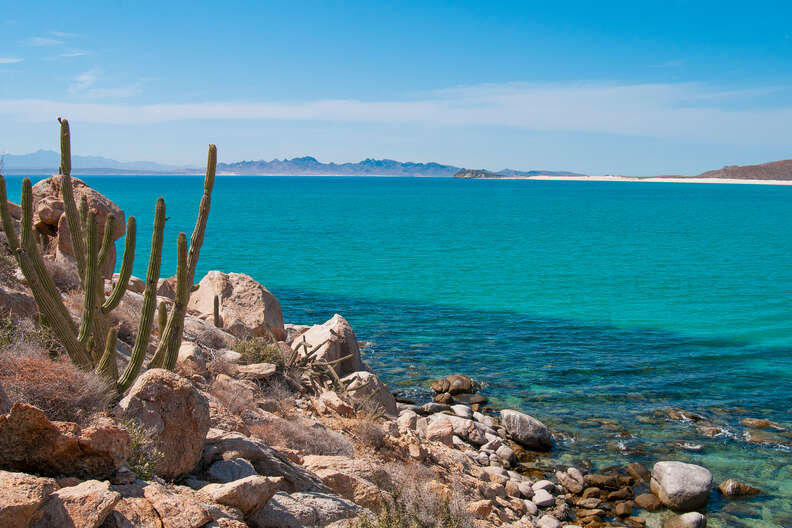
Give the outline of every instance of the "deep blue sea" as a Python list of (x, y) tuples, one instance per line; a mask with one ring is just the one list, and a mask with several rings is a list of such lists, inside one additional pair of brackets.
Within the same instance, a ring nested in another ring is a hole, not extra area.
[[(321, 323), (337, 312), (349, 319), (360, 340), (372, 341), (365, 358), (392, 388), (412, 392), (436, 377), (462, 371), (485, 383), (484, 393), (497, 405), (519, 408), (539, 418), (559, 432), (552, 462), (592, 463), (595, 469), (636, 460), (683, 459), (711, 468), (717, 482), (733, 476), (768, 492), (746, 501), (723, 502), (713, 493), (710, 526), (792, 526), (792, 186), (468, 180), (417, 178), (217, 177), (209, 225), (196, 278), (211, 269), (249, 273), (279, 297), (287, 323)], [(191, 232), (202, 187), (201, 177), (121, 176), (81, 177), (138, 219), (138, 253), (134, 274), (144, 277), (155, 201), (160, 194), (166, 198), (168, 216), (163, 277), (175, 274), (176, 233)], [(664, 410), (680, 407), (725, 430), (714, 439), (700, 434), (696, 422), (672, 421)], [(757, 416), (778, 422), (785, 430), (750, 434), (740, 419)], [(18, 197), (19, 177), (9, 177), (9, 196)]]

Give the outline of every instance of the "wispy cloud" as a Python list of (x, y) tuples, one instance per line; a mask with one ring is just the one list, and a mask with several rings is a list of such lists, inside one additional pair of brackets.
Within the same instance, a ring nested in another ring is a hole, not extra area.
[[(0, 115), (11, 115), (23, 121), (47, 121), (54, 115), (67, 115), (76, 121), (99, 123), (140, 124), (187, 120), (269, 120), (359, 123), (410, 124), (418, 126), (501, 127), (540, 131), (568, 131), (743, 144), (776, 145), (785, 144), (792, 133), (792, 105), (775, 103), (775, 97), (762, 98), (768, 89), (733, 91), (720, 90), (707, 84), (690, 83), (626, 84), (581, 82), (576, 83), (542, 84), (513, 83), (464, 86), (431, 92), (411, 99), (372, 101), (344, 99), (301, 101), (213, 101), (177, 104), (102, 104), (94, 101), (79, 103), (50, 100), (0, 100)], [(134, 88), (99, 89), (97, 72), (91, 71), (74, 78), (73, 88), (84, 97), (127, 96)]]
[(12, 64), (21, 62), (25, 59), (21, 58), (5, 57), (0, 57), (0, 64)]
[(28, 45), (38, 47), (51, 46), (55, 46), (63, 44), (63, 41), (61, 40), (48, 37), (43, 37), (38, 36), (34, 37), (31, 37), (26, 41)]
[(110, 87), (96, 86), (100, 79), (100, 71), (95, 69), (78, 74), (73, 80), (69, 88), (69, 93), (73, 95), (88, 99), (123, 98), (137, 95), (141, 92), (142, 86), (142, 81), (125, 86), (117, 87)]
[(667, 60), (657, 64), (649, 65), (653, 68), (678, 68), (683, 66), (686, 64), (686, 60), (682, 58)]
[(71, 52), (63, 53), (59, 55), (58, 56), (58, 57), (63, 58), (68, 58), (84, 56), (88, 54), (88, 52), (84, 51), (73, 51)]
[(57, 31), (52, 31), (49, 33), (57, 37), (66, 38), (74, 38), (79, 37), (79, 35), (74, 33), (65, 32)]

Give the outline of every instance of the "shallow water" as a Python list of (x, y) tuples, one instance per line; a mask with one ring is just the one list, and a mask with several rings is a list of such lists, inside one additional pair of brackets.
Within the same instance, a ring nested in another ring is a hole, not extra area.
[[(337, 311), (349, 319), (360, 339), (374, 342), (365, 357), (393, 388), (410, 389), (441, 375), (462, 371), (486, 383), (485, 392), (496, 404), (524, 409), (560, 431), (558, 448), (550, 456), (556, 461), (593, 464), (597, 469), (632, 460), (684, 459), (710, 467), (717, 482), (733, 476), (767, 491), (768, 495), (745, 501), (724, 502), (713, 492), (710, 526), (792, 526), (792, 415), (792, 187), (730, 185), (299, 177), (219, 177), (216, 182), (213, 208), (197, 276), (212, 268), (247, 273), (263, 283), (280, 299), (287, 322), (318, 324)], [(140, 256), (136, 259), (135, 274), (144, 277), (155, 198), (165, 196), (168, 216), (163, 277), (174, 274), (176, 232), (191, 230), (202, 185), (198, 177), (88, 177), (84, 179), (138, 218)], [(765, 444), (747, 443), (741, 417), (765, 417), (786, 426), (786, 432), (766, 433)], [(662, 410), (673, 406), (695, 412), (725, 432), (711, 439), (700, 434), (695, 424), (670, 420)], [(19, 178), (10, 177), (9, 196), (18, 196)]]

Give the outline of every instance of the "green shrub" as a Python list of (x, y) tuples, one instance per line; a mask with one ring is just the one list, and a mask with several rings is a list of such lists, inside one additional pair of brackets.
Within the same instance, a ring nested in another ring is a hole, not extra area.
[(156, 467), (164, 457), (164, 453), (154, 447), (153, 443), (147, 436), (143, 428), (138, 424), (131, 420), (122, 422), (122, 425), (129, 435), (130, 439), (130, 451), (127, 461), (128, 467), (142, 480), (150, 480), (155, 474)]
[(242, 355), (241, 361), (245, 364), (266, 363), (271, 363), (281, 367), (284, 365), (284, 358), (278, 344), (269, 338), (258, 337), (237, 341), (234, 346), (234, 350)]

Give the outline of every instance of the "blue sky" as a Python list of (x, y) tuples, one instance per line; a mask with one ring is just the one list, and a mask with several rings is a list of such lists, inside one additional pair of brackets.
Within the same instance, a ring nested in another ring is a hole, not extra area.
[(792, 3), (788, 2), (383, 2), (4, 2), (0, 22), (0, 152), (21, 153), (57, 146), (56, 116), (64, 115), (72, 120), (74, 153), (200, 166), (208, 142), (216, 142), (223, 161), (314, 155), (323, 161), (356, 161), (368, 157), (441, 162), (474, 168), (563, 169), (598, 174), (693, 174), (728, 164), (742, 164), (792, 158)]

